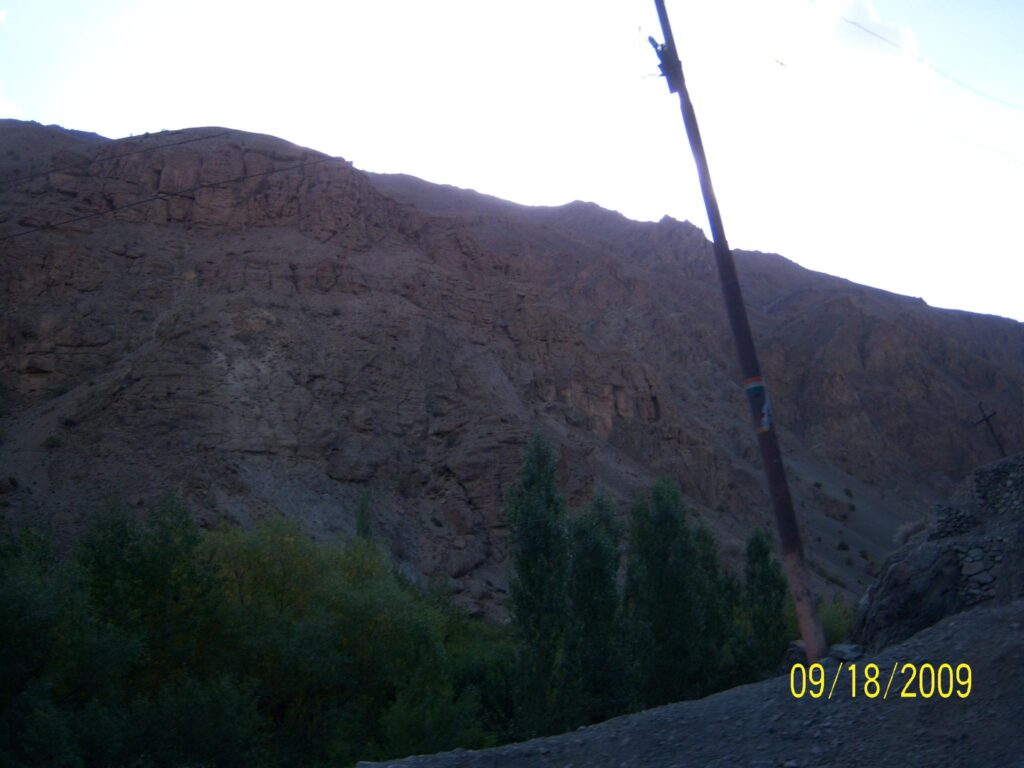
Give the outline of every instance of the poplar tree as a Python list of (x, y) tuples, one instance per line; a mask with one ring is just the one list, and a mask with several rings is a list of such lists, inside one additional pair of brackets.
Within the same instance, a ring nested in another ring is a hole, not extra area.
[(696, 630), (697, 611), (692, 589), (694, 562), (680, 494), (673, 483), (662, 480), (656, 483), (650, 492), (638, 498), (630, 512), (630, 542), (625, 585), (625, 603), (630, 632), (630, 647), (637, 704), (647, 707), (666, 703), (693, 695), (691, 676), (696, 663), (687, 640), (688, 633)]
[(762, 674), (776, 668), (788, 642), (784, 609), (787, 592), (787, 583), (780, 564), (772, 555), (772, 547), (768, 536), (760, 529), (756, 529), (748, 540), (746, 550), (744, 593), (745, 611), (748, 617), (750, 638), (747, 652), (756, 673)]
[(574, 725), (600, 722), (623, 712), (626, 705), (626, 680), (623, 651), (623, 627), (620, 614), (621, 604), (617, 582), (619, 562), (618, 539), (619, 527), (615, 519), (612, 505), (606, 496), (597, 492), (586, 511), (569, 522), (570, 561), (568, 579), (569, 618), (566, 641), (567, 695), (574, 715)]
[(678, 487), (671, 481), (659, 480), (648, 495), (641, 496), (633, 506), (630, 519), (630, 547), (627, 563), (625, 598), (625, 611), (630, 631), (630, 653), (636, 704), (648, 707), (703, 695), (715, 689), (728, 673), (723, 653), (732, 630), (728, 576), (720, 569), (715, 541), (705, 528), (691, 529), (686, 521), (686, 512)]
[(510, 557), (513, 570), (510, 586), (510, 608), (513, 630), (519, 643), (519, 695), (522, 724), (526, 735), (557, 731), (563, 704), (563, 653), (566, 622), (568, 555), (564, 502), (555, 488), (556, 455), (552, 447), (538, 435), (533, 435), (527, 446), (520, 478), (509, 490), (507, 514), (510, 531)]

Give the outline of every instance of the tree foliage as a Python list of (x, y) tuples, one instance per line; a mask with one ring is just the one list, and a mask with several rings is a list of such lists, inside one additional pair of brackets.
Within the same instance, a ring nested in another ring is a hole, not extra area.
[(843, 642), (847, 640), (853, 625), (853, 608), (836, 592), (830, 602), (820, 602), (819, 607), (819, 612), (826, 640), (830, 644)]
[[(181, 502), (165, 496), (143, 515), (114, 507), (95, 519), (69, 557), (58, 558), (44, 536), (0, 536), (0, 764), (15, 768), (131, 765), (146, 768), (185, 766), (338, 766), (460, 747), (476, 748), (607, 719), (632, 709), (701, 695), (772, 672), (790, 633), (784, 617), (786, 586), (766, 535), (750, 537), (742, 583), (720, 564), (716, 542), (706, 528), (691, 523), (676, 485), (661, 480), (635, 502), (629, 515), (624, 585), (620, 577), (620, 527), (610, 500), (597, 494), (586, 509), (569, 516), (555, 482), (556, 453), (536, 436), (527, 445), (521, 475), (508, 492), (511, 627), (481, 623), (455, 608), (446, 594), (422, 591), (397, 573), (371, 536), (369, 496), (360, 500), (358, 535), (350, 542), (314, 542), (291, 523), (270, 519), (253, 529), (201, 530)], [(842, 634), (849, 616), (838, 601), (824, 611), (833, 635)]]
[(756, 529), (747, 541), (744, 577), (744, 607), (746, 620), (744, 627), (747, 637), (745, 653), (755, 673), (768, 673), (777, 666), (790, 638), (785, 617), (785, 606), (787, 594), (787, 584), (780, 565), (773, 555), (771, 541), (761, 529)]
[(604, 495), (596, 494), (587, 510), (569, 522), (568, 616), (566, 634), (566, 664), (567, 698), (573, 724), (599, 722), (624, 712), (628, 699), (620, 599), (617, 581), (619, 562), (618, 539), (619, 529), (611, 503)]
[(534, 434), (527, 446), (520, 478), (509, 490), (507, 515), (510, 533), (509, 546), (512, 569), (509, 598), (513, 630), (519, 642), (519, 693), (524, 731), (532, 734), (557, 729), (564, 709), (563, 647), (566, 624), (568, 562), (568, 549), (564, 503), (555, 486), (556, 459), (552, 447), (539, 436)]
[(630, 542), (625, 585), (625, 610), (631, 638), (630, 648), (637, 704), (649, 706), (700, 696), (714, 690), (728, 675), (726, 650), (732, 637), (732, 583), (721, 570), (714, 540), (705, 528), (693, 529), (686, 521), (686, 511), (676, 484), (662, 479), (633, 505), (630, 516)]
[(167, 497), (140, 519), (119, 508), (98, 517), (70, 559), (59, 561), (34, 542), (8, 542), (0, 551), (0, 651), (6, 660), (0, 675), (0, 764), (15, 766), (139, 765), (157, 768), (187, 765), (234, 766), (347, 765), (361, 759), (493, 744), (497, 736), (486, 728), (481, 699), (495, 700), (487, 675), (466, 675), (480, 642), (471, 642), (476, 628), (462, 627), (463, 645), (450, 654), (452, 627), (466, 620), (451, 606), (443, 608), (399, 578), (373, 543), (361, 538), (347, 545), (313, 542), (288, 523), (273, 520), (249, 532), (236, 529), (203, 534), (181, 503)]

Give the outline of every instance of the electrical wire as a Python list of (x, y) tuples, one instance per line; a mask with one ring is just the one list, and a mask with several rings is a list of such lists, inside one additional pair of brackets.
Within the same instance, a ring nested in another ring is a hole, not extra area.
[[(951, 82), (977, 95), (1009, 108), (1017, 110), (1024, 110), (1024, 105), (1014, 103), (989, 94), (942, 70), (898, 43), (842, 14), (835, 14), (835, 18), (842, 21), (871, 36), (905, 53)], [(1003, 149), (948, 130), (927, 121), (917, 121), (917, 124), (947, 138), (961, 143), (974, 149), (987, 152), (1015, 165), (1024, 167), (1024, 161)], [(789, 74), (801, 68), (791, 67), (785, 61), (775, 58), (774, 63), (784, 68)]]
[(1024, 105), (1009, 101), (981, 90), (941, 69), (919, 55), (910, 51), (898, 43), (852, 19), (839, 15), (839, 19), (861, 31), (905, 53), (956, 85), (993, 102), (1015, 110), (1024, 110)]
[(214, 188), (251, 179), (304, 168), (314, 166), (332, 160), (341, 159), (331, 156), (326, 156), (315, 160), (261, 172), (248, 174), (230, 179), (196, 185), (192, 187), (173, 192), (162, 192), (155, 195), (101, 211), (90, 213), (27, 229), (0, 238), (0, 243), (39, 231), (55, 229), (69, 224), (99, 217), (160, 200), (165, 200), (170, 197), (183, 197), (202, 189)]
[[(989, 153), (1017, 166), (1024, 167), (1024, 161), (1002, 148), (975, 139), (928, 120), (914, 119), (913, 124), (929, 130), (935, 134), (951, 140), (959, 142), (973, 149)], [(791, 65), (775, 58), (774, 62), (784, 68), (786, 77), (794, 77), (806, 81), (807, 77), (806, 68), (796, 65)], [(904, 116), (901, 121), (910, 125), (910, 120)], [(862, 102), (866, 102), (868, 97), (862, 97)], [(888, 117), (893, 118), (894, 114), (889, 113)]]
[[(47, 170), (8, 179), (0, 180), (0, 189), (19, 183), (46, 176), (52, 173), (57, 173), (84, 167), (89, 167), (95, 164), (113, 161), (122, 158), (160, 149), (188, 144), (220, 137), (236, 132), (233, 128), (217, 133), (175, 142), (171, 142), (150, 147), (145, 147), (104, 158), (92, 159), (60, 166)], [(129, 137), (129, 140), (136, 137)]]

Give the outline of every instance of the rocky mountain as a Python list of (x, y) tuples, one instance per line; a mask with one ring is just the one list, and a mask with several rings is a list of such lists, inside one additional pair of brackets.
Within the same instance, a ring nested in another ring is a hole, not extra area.
[[(377, 531), (407, 573), (449, 583), (465, 605), (498, 615), (507, 584), (504, 490), (517, 472), (524, 439), (537, 429), (562, 451), (561, 479), (570, 503), (580, 505), (598, 484), (623, 503), (659, 475), (673, 476), (734, 561), (752, 526), (773, 526), (708, 242), (698, 227), (679, 221), (635, 222), (586, 202), (536, 209), (403, 176), (380, 176), (275, 138), (219, 128), (200, 128), (115, 140), (59, 128), (0, 120), (0, 430), (0, 512), (11, 521), (46, 520), (70, 538), (112, 496), (137, 506), (174, 489), (207, 521), (250, 522), (275, 513), (294, 518), (313, 536), (351, 535), (358, 499), (370, 492)], [(778, 255), (737, 252), (737, 265), (774, 405), (808, 555), (820, 587), (859, 596), (893, 545), (894, 532), (944, 496), (971, 468), (998, 455), (977, 420), (977, 401), (998, 412), (995, 425), (1010, 451), (1024, 446), (1024, 326), (1012, 320), (930, 308), (922, 302), (806, 270)]]

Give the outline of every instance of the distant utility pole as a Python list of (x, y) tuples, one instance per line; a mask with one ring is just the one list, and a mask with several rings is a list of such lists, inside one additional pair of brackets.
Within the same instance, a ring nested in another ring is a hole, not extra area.
[(1002, 443), (997, 434), (992, 423), (993, 417), (997, 415), (995, 411), (986, 415), (982, 401), (978, 401), (978, 407), (982, 417), (971, 426), (976, 426), (985, 423), (1002, 457), (1005, 458), (1007, 455)]
[(827, 655), (827, 646), (814, 599), (792, 502), (772, 417), (767, 391), (761, 373), (733, 258), (726, 239), (694, 110), (686, 89), (680, 62), (663, 0), (654, 0), (666, 43), (662, 45), (649, 38), (659, 57), (660, 69), (667, 80), (670, 92), (679, 94), (682, 115), (692, 152), (696, 162), (702, 192), (713, 237), (714, 252), (727, 311), (739, 358), (744, 386), (748, 399), (776, 518), (787, 575), (808, 660), (813, 662)]

